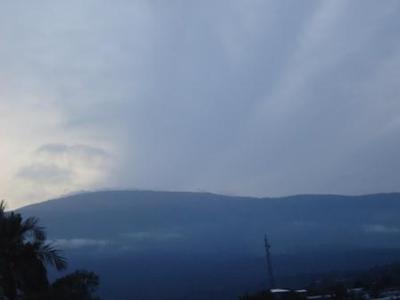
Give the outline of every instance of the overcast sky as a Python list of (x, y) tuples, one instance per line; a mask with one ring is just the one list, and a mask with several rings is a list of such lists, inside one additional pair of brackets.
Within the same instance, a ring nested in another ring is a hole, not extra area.
[(206, 191), (239, 195), (276, 196), (303, 193), (330, 193), (353, 194), (400, 191), (400, 10), (400, 1), (334, 0), (318, 1), (204, 0), (200, 1), (122, 0), (26, 1), (0, 0), (0, 198), (6, 199), (12, 208), (74, 191), (121, 188)]

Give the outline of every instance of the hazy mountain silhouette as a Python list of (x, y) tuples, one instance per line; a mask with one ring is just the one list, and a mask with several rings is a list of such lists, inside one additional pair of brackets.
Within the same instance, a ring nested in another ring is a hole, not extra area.
[(37, 215), (48, 229), (49, 237), (67, 250), (73, 264), (96, 271), (102, 277), (102, 294), (113, 299), (130, 299), (134, 297), (148, 299), (177, 299), (190, 297), (194, 299), (230, 299), (246, 291), (262, 287), (265, 281), (263, 237), (267, 232), (272, 244), (274, 267), (281, 284), (296, 284), (296, 280), (285, 281), (286, 277), (301, 274), (346, 269), (367, 268), (374, 264), (390, 262), (400, 257), (400, 217), (400, 193), (359, 196), (305, 195), (277, 198), (235, 197), (204, 193), (135, 191), (109, 191), (78, 194), (25, 207), (19, 210), (25, 215)]

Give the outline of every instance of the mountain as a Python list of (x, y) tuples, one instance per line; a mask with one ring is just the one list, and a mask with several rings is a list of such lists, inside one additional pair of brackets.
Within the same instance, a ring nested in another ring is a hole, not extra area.
[(304, 195), (276, 198), (235, 197), (205, 193), (138, 191), (107, 191), (77, 194), (24, 207), (19, 210), (24, 216), (37, 216), (48, 230), (49, 238), (65, 249), (73, 267), (88, 268), (100, 274), (102, 281), (102, 293), (105, 299), (123, 300), (128, 299), (233, 299), (244, 292), (262, 288), (266, 280), (263, 242), (264, 234), (268, 233), (272, 248), (273, 261), (276, 274), (281, 285), (299, 285), (301, 280), (292, 280), (300, 275), (332, 271), (368, 268), (372, 265), (391, 262), (400, 258), (400, 193), (357, 196), (317, 195)]

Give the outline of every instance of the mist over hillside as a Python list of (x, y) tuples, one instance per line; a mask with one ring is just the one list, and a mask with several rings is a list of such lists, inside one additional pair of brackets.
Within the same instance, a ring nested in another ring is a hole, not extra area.
[(99, 273), (102, 279), (102, 294), (113, 295), (114, 299), (128, 299), (132, 296), (155, 300), (161, 293), (169, 296), (164, 299), (179, 299), (189, 295), (197, 300), (213, 295), (214, 299), (231, 299), (241, 293), (262, 287), (266, 281), (263, 238), (266, 232), (271, 242), (275, 271), (282, 284), (296, 284), (296, 280), (285, 280), (292, 275), (365, 268), (375, 264), (386, 263), (400, 258), (400, 222), (398, 215), (400, 208), (400, 193), (357, 196), (305, 195), (277, 198), (236, 197), (204, 193), (137, 191), (108, 191), (78, 194), (25, 207), (19, 210), (24, 216), (37, 215), (48, 229), (50, 239), (66, 250), (73, 266), (90, 268)]

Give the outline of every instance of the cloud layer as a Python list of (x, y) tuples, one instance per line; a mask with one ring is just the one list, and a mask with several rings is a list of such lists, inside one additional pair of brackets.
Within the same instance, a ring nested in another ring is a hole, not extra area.
[(225, 1), (101, 1), (88, 0), (63, 3), (45, 1), (40, 5), (5, 1), (0, 14), (0, 34), (3, 45), (0, 50), (0, 194), (14, 207), (76, 190), (118, 187), (156, 189), (195, 190), (254, 195), (282, 195), (298, 193), (341, 193), (350, 194), (397, 190), (400, 182), (400, 103), (399, 99), (400, 41), (399, 1), (388, 0), (383, 3), (374, 1)]

